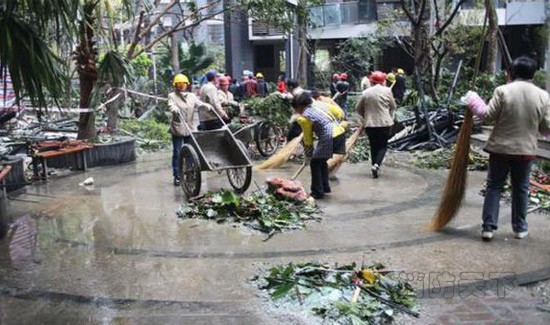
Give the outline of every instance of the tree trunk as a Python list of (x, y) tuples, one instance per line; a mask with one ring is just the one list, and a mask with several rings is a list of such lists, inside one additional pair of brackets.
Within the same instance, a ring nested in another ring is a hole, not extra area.
[(110, 97), (110, 99), (120, 94), (118, 98), (112, 102), (111, 102), (106, 105), (107, 119), (107, 129), (111, 132), (116, 132), (118, 125), (118, 118), (119, 108), (124, 99), (123, 95), (124, 91), (119, 88), (114, 88)]
[[(79, 107), (85, 109), (91, 109), (90, 105), (92, 93), (97, 77), (97, 69), (96, 65), (97, 53), (93, 39), (95, 34), (92, 26), (95, 26), (95, 20), (94, 13), (97, 3), (95, 2), (87, 2), (84, 6), (84, 14), (80, 24), (80, 42), (75, 52), (75, 56), (80, 84), (80, 100)], [(95, 136), (95, 115), (93, 111), (80, 113), (79, 122), (78, 139), (85, 139), (92, 140)]]
[(180, 69), (179, 60), (179, 50), (178, 52), (179, 46), (176, 34), (174, 33), (170, 35), (171, 42), (170, 46), (171, 52), (171, 64), (174, 74), (175, 74), (179, 73)]
[(495, 73), (497, 70), (497, 64), (498, 42), (497, 34), (498, 30), (498, 20), (493, 0), (484, 0), (487, 13), (488, 24), (487, 27), (487, 34), (486, 38), (487, 44), (487, 54), (486, 59), (485, 66), (483, 70), (489, 73)]
[(303, 12), (307, 12), (307, 1), (301, 0), (298, 2), (298, 6), (303, 8), (296, 10), (297, 26), (297, 40), (299, 45), (298, 58), (297, 79), (300, 85), (307, 85), (307, 79), (308, 61), (309, 51), (307, 39), (307, 19), (308, 18), (299, 13)]

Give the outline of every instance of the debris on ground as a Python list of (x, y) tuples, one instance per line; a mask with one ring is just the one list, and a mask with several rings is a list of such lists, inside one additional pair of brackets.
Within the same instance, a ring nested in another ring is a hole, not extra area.
[(352, 148), (348, 156), (347, 161), (351, 163), (359, 163), (367, 161), (370, 159), (370, 147), (366, 136), (360, 136)]
[(268, 187), (267, 192), (274, 195), (279, 199), (292, 201), (299, 202), (304, 202), (308, 200), (309, 196), (306, 192), (301, 182), (282, 178), (280, 177), (275, 177), (267, 180)]
[[(394, 126), (392, 126), (391, 137), (388, 142), (389, 147), (396, 150), (406, 150), (433, 149), (438, 147), (450, 145), (455, 142), (459, 131), (463, 121), (463, 116), (445, 108), (439, 108), (426, 112), (427, 118), (421, 112), (419, 116), (409, 116), (412, 111), (407, 114), (401, 114), (401, 117), (396, 116)], [(426, 120), (430, 120), (430, 127), (427, 126)]]
[[(550, 211), (550, 176), (540, 169), (534, 166), (530, 178), (530, 185), (528, 195), (528, 211), (533, 212), (537, 211), (549, 213)], [(508, 202), (512, 202), (512, 188), (509, 178), (504, 185), (501, 194), (501, 200)], [(487, 184), (485, 182), (479, 194), (485, 197)]]
[[(416, 158), (414, 164), (418, 167), (428, 169), (449, 169), (451, 166), (453, 157), (454, 157), (455, 146), (448, 148), (442, 148), (431, 151), (416, 151), (414, 154)], [(488, 156), (485, 156), (471, 149), (469, 155), (468, 170), (472, 171), (476, 170), (481, 171), (488, 169)]]
[(526, 286), (532, 296), (537, 298), (537, 303), (536, 307), (538, 310), (550, 313), (550, 281), (546, 280), (532, 284)]
[(270, 121), (279, 127), (286, 129), (290, 118), (292, 110), (290, 106), (290, 102), (288, 100), (277, 94), (272, 94), (266, 97), (257, 97), (244, 99), (242, 103), (248, 115), (261, 117)]
[(94, 183), (94, 179), (91, 177), (90, 177), (86, 179), (81, 183), (78, 185), (82, 186), (86, 186), (93, 185)]
[(278, 308), (286, 310), (295, 310), (297, 306), (322, 319), (323, 323), (340, 324), (386, 324), (392, 321), (395, 315), (400, 312), (418, 317), (416, 297), (412, 285), (400, 278), (398, 274), (387, 269), (381, 264), (359, 267), (354, 263), (341, 266), (309, 262), (311, 263), (295, 264), (291, 263), (273, 267), (263, 274), (252, 279), (259, 288), (265, 291)]
[(161, 149), (169, 147), (171, 144), (171, 136), (168, 130), (168, 124), (160, 123), (153, 119), (149, 119), (141, 121), (134, 119), (124, 119), (120, 121), (119, 130), (120, 132), (136, 138), (136, 143), (142, 150), (149, 151), (157, 151)]
[(187, 219), (207, 219), (214, 220), (219, 223), (223, 223), (230, 222), (244, 225), (268, 234), (271, 236), (276, 232), (280, 232), (290, 229), (301, 229), (305, 228), (305, 220), (311, 220), (320, 221), (320, 209), (315, 205), (314, 201), (307, 201), (303, 203), (299, 203), (294, 201), (282, 200), (272, 194), (259, 192), (255, 192), (247, 196), (239, 196), (232, 190), (222, 189), (215, 192), (209, 192), (202, 196), (191, 201), (179, 209), (176, 214), (178, 218)]

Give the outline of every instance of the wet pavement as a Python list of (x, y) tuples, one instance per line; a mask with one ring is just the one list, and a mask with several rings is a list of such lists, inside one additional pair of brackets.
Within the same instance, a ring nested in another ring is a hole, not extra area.
[[(399, 323), (433, 324), (494, 323), (508, 320), (515, 324), (550, 324), (550, 313), (537, 309), (535, 300), (522, 285), (550, 278), (550, 216), (535, 213), (529, 216), (530, 236), (522, 241), (514, 239), (510, 224), (510, 207), (503, 205), (501, 225), (492, 243), (482, 243), (479, 238), (482, 197), (478, 194), (486, 174), (472, 171), (464, 204), (457, 219), (441, 233), (427, 231), (426, 225), (434, 213), (445, 178), (445, 172), (420, 170), (405, 162), (403, 155), (392, 155), (379, 179), (371, 179), (367, 164), (344, 164), (332, 184), (333, 193), (319, 203), (325, 212), (322, 221), (308, 223), (307, 229), (278, 234), (264, 242), (266, 235), (249, 229), (200, 220), (178, 220), (174, 213), (186, 198), (180, 188), (171, 185), (169, 153), (143, 155), (136, 163), (91, 169), (86, 172), (52, 177), (49, 183), (30, 186), (8, 199), (8, 214), (20, 226), (0, 243), (0, 324), (37, 324), (79, 323), (86, 324), (269, 324), (310, 323), (312, 319), (268, 307), (249, 281), (262, 268), (286, 262), (324, 261), (344, 263), (379, 261), (400, 272), (411, 280), (420, 296), (422, 317), (417, 320), (401, 317)], [(300, 165), (290, 163), (282, 170), (255, 172), (251, 191), (263, 186), (266, 176), (291, 176)], [(230, 186), (225, 175), (206, 171), (203, 175), (203, 190)], [(94, 186), (78, 186), (86, 177), (94, 177)], [(307, 170), (299, 178), (309, 185)]]

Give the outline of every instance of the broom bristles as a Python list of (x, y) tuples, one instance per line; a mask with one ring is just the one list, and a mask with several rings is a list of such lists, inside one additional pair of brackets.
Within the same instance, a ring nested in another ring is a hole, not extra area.
[(360, 135), (362, 131), (362, 127), (359, 127), (346, 141), (345, 147), (346, 147), (346, 155), (337, 154), (335, 155), (327, 161), (328, 169), (330, 174), (334, 174), (340, 167), (348, 156), (350, 152)]
[(256, 169), (261, 170), (277, 168), (284, 164), (288, 160), (295, 150), (300, 143), (303, 137), (303, 133), (289, 142), (272, 156), (260, 164), (256, 166)]
[(429, 225), (429, 228), (436, 231), (441, 229), (453, 219), (457, 213), (463, 200), (467, 181), (467, 174), (468, 160), (470, 148), (470, 138), (472, 130), (473, 120), (472, 113), (467, 109), (463, 124), (459, 133), (453, 159), (440, 204), (434, 217)]

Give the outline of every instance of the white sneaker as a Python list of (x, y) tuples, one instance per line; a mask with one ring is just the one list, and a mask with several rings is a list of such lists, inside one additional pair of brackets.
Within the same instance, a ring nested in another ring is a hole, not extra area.
[(493, 239), (493, 231), (482, 231), (482, 240), (485, 241), (489, 241)]
[(520, 239), (522, 239), (528, 236), (528, 231), (522, 231), (520, 232), (515, 232), (515, 238)]
[(378, 178), (379, 174), (379, 170), (380, 168), (378, 164), (374, 164), (371, 168), (371, 170), (373, 178)]

